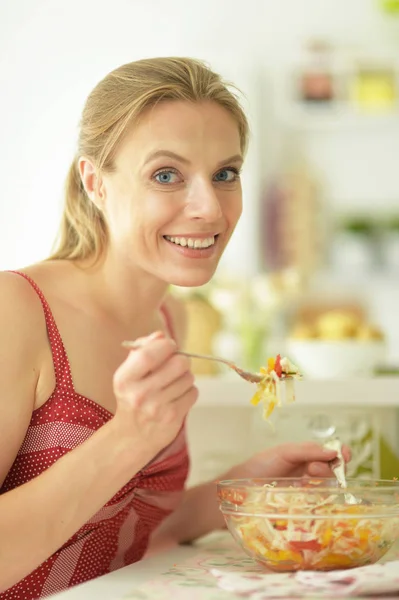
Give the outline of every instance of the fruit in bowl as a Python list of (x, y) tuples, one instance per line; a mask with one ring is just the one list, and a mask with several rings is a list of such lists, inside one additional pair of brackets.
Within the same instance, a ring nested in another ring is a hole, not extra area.
[(386, 348), (383, 335), (380, 329), (353, 312), (336, 309), (324, 312), (307, 321), (297, 321), (289, 337), (287, 344), (287, 351), (292, 358), (299, 366), (304, 375), (313, 378), (333, 378), (342, 376), (365, 375), (372, 374), (376, 368), (384, 362)]
[(381, 341), (384, 337), (382, 331), (375, 325), (367, 322), (362, 316), (349, 310), (339, 309), (331, 309), (314, 316), (314, 318), (305, 322), (300, 320), (295, 324), (291, 336), (294, 339), (308, 339), (337, 340), (356, 339), (366, 341)]
[(280, 479), (252, 479), (223, 481), (219, 482), (217, 490), (220, 508), (228, 528), (233, 537), (247, 554), (265, 568), (278, 572), (305, 570), (326, 571), (351, 568), (373, 564), (382, 558), (393, 545), (399, 536), (399, 482), (379, 480), (370, 481), (348, 480), (348, 488), (344, 491), (351, 493), (358, 500), (358, 504), (346, 504), (344, 493), (335, 479), (284, 478)]
[(374, 341), (345, 340), (327, 341), (314, 339), (312, 340), (288, 340), (286, 349), (288, 353), (299, 367), (304, 376), (315, 379), (330, 379), (355, 376), (371, 376), (377, 368), (384, 363), (386, 348), (384, 342)]

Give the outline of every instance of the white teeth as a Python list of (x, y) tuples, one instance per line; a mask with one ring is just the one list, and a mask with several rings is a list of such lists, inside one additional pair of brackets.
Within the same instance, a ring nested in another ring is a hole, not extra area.
[(185, 247), (194, 248), (196, 249), (207, 248), (211, 246), (215, 243), (215, 236), (210, 237), (201, 239), (197, 238), (196, 239), (170, 236), (165, 236), (166, 239), (178, 245)]

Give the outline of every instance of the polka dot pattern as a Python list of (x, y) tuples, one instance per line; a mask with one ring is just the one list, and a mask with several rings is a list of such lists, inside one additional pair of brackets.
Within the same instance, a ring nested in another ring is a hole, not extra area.
[[(133, 478), (68, 541), (41, 565), (16, 585), (0, 594), (0, 600), (33, 600), (47, 597), (70, 587), (140, 560), (146, 551), (150, 534), (169, 513), (178, 505), (188, 473), (189, 465), (184, 426), (174, 441)], [(75, 392), (69, 363), (63, 343), (49, 306), (38, 286), (25, 273), (15, 272), (27, 280), (40, 298), (44, 311), (49, 341), (52, 353), (56, 382), (55, 389), (46, 403), (34, 412), (24, 440), (16, 458), (0, 490), (0, 494), (22, 485), (42, 473), (66, 453), (80, 445), (112, 417), (111, 413), (95, 402)], [(164, 308), (164, 315), (172, 334), (168, 315)]]

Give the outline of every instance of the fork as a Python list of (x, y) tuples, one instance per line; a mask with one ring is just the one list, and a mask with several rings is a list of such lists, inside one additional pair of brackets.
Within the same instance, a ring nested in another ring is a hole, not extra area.
[[(345, 472), (344, 459), (342, 455), (342, 444), (338, 437), (332, 437), (323, 444), (324, 448), (333, 450), (337, 452), (337, 457), (330, 464), (332, 470), (337, 480), (339, 485), (343, 490), (347, 490), (347, 485)], [(357, 498), (352, 494), (350, 492), (344, 491), (344, 497), (346, 504), (355, 505), (362, 504), (367, 502)]]
[[(244, 370), (231, 361), (223, 358), (214, 356), (192, 353), (181, 351), (177, 351), (176, 354), (177, 354), (191, 358), (203, 359), (221, 363), (226, 365), (233, 370), (242, 378), (247, 381), (251, 383), (259, 383), (267, 378), (267, 376), (260, 373), (256, 373)], [(126, 341), (122, 343), (123, 347), (132, 349), (137, 347), (136, 342)], [(283, 380), (291, 379), (290, 375), (284, 375), (280, 378)]]
[[(259, 383), (267, 378), (272, 379), (271, 375), (246, 371), (239, 367), (233, 362), (229, 360), (219, 357), (208, 355), (197, 354), (180, 351), (177, 351), (178, 354), (192, 358), (204, 359), (222, 363), (226, 365), (237, 373), (240, 377), (249, 382), (254, 383)], [(284, 373), (278, 378), (282, 381), (291, 380), (293, 379), (292, 374), (288, 373)]]
[(222, 358), (209, 355), (205, 355), (185, 352), (183, 351), (177, 351), (177, 355), (178, 354), (191, 358), (203, 359), (221, 363), (226, 365), (233, 370), (242, 378), (247, 381), (251, 383), (258, 383), (265, 379), (265, 375), (244, 370), (237, 366), (236, 364), (229, 360)]

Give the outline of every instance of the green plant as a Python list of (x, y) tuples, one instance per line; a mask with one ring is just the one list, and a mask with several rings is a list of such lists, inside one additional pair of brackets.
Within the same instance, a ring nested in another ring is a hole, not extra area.
[(349, 232), (354, 234), (365, 235), (372, 235), (375, 229), (375, 225), (371, 219), (364, 218), (355, 218), (344, 220), (341, 224), (340, 228), (344, 231)]
[(394, 16), (399, 15), (399, 0), (379, 0), (379, 5), (383, 12), (391, 16)]

